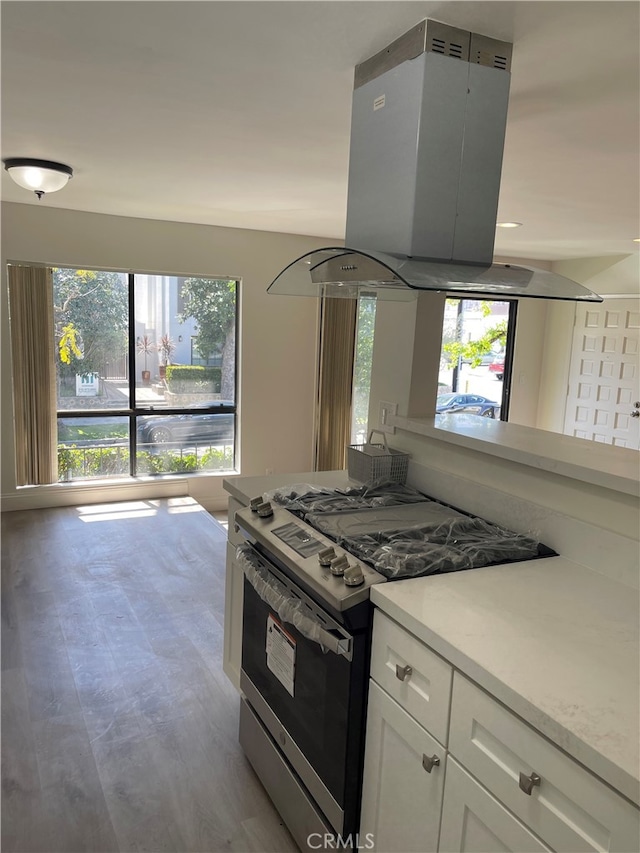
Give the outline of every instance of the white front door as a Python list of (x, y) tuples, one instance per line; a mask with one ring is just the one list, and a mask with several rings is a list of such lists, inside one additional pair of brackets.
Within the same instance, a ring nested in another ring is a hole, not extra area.
[(640, 298), (611, 299), (599, 304), (578, 304), (576, 310), (564, 433), (578, 437), (638, 450), (640, 446)]

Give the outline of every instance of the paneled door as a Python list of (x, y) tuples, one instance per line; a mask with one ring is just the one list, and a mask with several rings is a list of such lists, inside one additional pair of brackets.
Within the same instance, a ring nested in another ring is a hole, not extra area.
[(446, 750), (393, 699), (371, 680), (368, 708), (360, 841), (363, 848), (372, 849), (379, 853), (434, 853), (438, 848), (438, 837), (444, 785)]
[(577, 304), (576, 310), (564, 433), (578, 437), (638, 450), (640, 446), (640, 299), (632, 298), (616, 299), (611, 297), (600, 304)]

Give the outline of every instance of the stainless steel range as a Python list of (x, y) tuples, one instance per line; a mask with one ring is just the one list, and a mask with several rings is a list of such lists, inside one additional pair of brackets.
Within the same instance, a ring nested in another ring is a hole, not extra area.
[(255, 499), (250, 507), (236, 512), (235, 523), (248, 541), (238, 549), (237, 559), (245, 574), (242, 644), (240, 743), (301, 849), (307, 849), (308, 837), (328, 834), (355, 838), (359, 819), (372, 618), (369, 594), (371, 585), (407, 577), (471, 568), (553, 554), (532, 538), (507, 531), (395, 483), (336, 491), (305, 485)]

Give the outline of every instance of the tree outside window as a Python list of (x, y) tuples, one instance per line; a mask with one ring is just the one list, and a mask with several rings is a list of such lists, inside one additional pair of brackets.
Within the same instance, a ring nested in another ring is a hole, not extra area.
[(221, 393), (222, 399), (233, 400), (235, 395), (235, 341), (236, 319), (236, 282), (231, 280), (195, 278), (186, 278), (182, 288), (182, 294), (184, 307), (181, 316), (182, 321), (192, 318), (196, 321), (197, 327), (194, 337), (194, 344), (205, 365), (211, 353), (220, 352), (222, 357)]

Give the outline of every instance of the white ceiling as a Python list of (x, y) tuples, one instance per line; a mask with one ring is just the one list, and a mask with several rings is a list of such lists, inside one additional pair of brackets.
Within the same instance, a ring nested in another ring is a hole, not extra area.
[[(524, 222), (523, 228), (497, 232), (496, 254), (551, 259), (632, 253), (639, 235), (639, 4), (635, 2), (332, 2), (156, 2), (81, 2), (2, 2), (2, 156), (53, 159), (72, 165), (75, 175), (67, 187), (39, 204), (76, 210), (321, 236), (331, 241), (344, 237), (353, 68), (425, 17), (514, 42), (510, 102), (498, 219)], [(38, 204), (37, 200), (2, 173), (3, 200)]]

